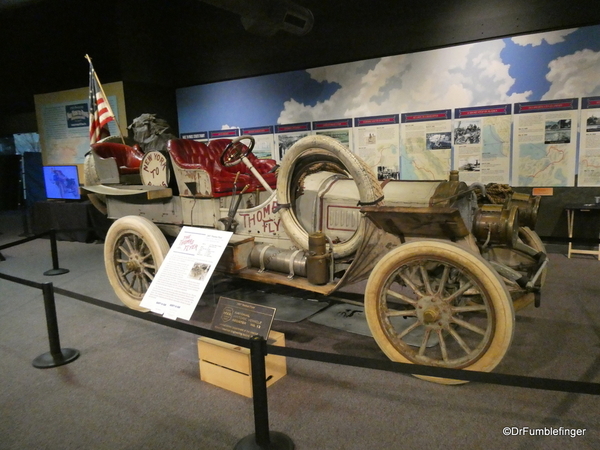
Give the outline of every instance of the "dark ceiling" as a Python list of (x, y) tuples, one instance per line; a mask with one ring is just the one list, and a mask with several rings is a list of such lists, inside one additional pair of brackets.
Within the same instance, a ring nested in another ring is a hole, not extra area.
[[(294, 0), (313, 12), (314, 28), (303, 37), (280, 31), (270, 37), (253, 34), (245, 30), (238, 15), (223, 8), (246, 0), (212, 0), (208, 3), (194, 0), (0, 0), (0, 40), (2, 47), (0, 67), (0, 117), (34, 111), (33, 95), (88, 86), (87, 63), (83, 55), (90, 54), (102, 82), (125, 81), (175, 88), (217, 81), (306, 68), (403, 53), (516, 34), (600, 23), (600, 11), (595, 0), (574, 0), (570, 2), (559, 0), (420, 0), (370, 1)], [(255, 0), (253, 4), (286, 1), (282, 0)]]

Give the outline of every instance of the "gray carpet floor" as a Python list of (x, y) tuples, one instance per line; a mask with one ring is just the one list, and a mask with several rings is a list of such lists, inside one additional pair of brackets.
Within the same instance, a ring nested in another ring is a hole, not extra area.
[[(62, 347), (79, 349), (81, 356), (69, 365), (48, 369), (35, 369), (32, 360), (49, 349), (41, 291), (0, 279), (0, 450), (133, 449), (232, 449), (239, 440), (254, 432), (252, 400), (199, 380), (197, 336), (57, 295), (56, 304)], [(288, 374), (268, 389), (270, 429), (286, 433), (300, 450), (361, 450), (442, 448), (455, 449), (600, 449), (600, 397), (469, 382), (461, 386), (442, 386), (401, 374), (288, 358)], [(515, 336), (510, 350), (495, 372), (600, 383), (600, 261), (584, 256), (568, 259), (562, 254), (550, 254), (550, 273), (542, 297), (542, 308), (529, 307), (517, 314)], [(55, 286), (114, 303), (119, 303), (110, 287), (103, 266), (103, 243), (58, 242), (60, 267), (70, 269), (68, 274), (52, 277), (42, 275), (52, 267), (49, 239), (41, 239), (0, 251), (6, 260), (0, 263), (0, 272), (38, 282), (52, 282)], [(372, 339), (303, 320), (298, 323), (275, 321), (272, 329), (285, 333), (287, 347), (375, 358), (386, 359)], [(0, 245), (22, 238), (22, 221), (18, 215), (3, 212), (0, 216)], [(504, 427), (536, 429), (585, 429), (583, 436), (537, 436), (521, 430), (521, 435), (504, 436)], [(213, 304), (198, 307), (192, 321), (209, 326)]]

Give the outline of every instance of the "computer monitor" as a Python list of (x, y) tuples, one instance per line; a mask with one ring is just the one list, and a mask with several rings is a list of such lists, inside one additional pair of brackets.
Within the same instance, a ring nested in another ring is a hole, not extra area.
[(81, 197), (79, 187), (78, 167), (74, 165), (65, 165), (63, 166), (45, 166), (43, 167), (46, 196), (49, 199), (72, 200), (79, 200)]

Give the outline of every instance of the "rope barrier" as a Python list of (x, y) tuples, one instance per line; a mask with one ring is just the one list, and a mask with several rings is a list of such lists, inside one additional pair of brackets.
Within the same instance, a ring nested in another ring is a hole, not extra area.
[[(6, 274), (0, 273), (0, 278), (6, 280), (42, 290), (43, 294), (50, 347), (50, 351), (35, 358), (32, 365), (37, 368), (49, 368), (70, 363), (79, 357), (79, 351), (71, 348), (61, 349), (54, 299), (55, 293), (99, 307), (196, 335), (215, 339), (238, 346), (250, 349), (255, 423), (255, 433), (246, 436), (237, 443), (234, 450), (259, 449), (286, 450), (294, 448), (293, 441), (284, 433), (269, 431), (265, 356), (269, 354), (341, 365), (400, 373), (477, 382), (533, 389), (592, 395), (600, 395), (600, 383), (596, 383), (474, 371), (436, 367), (313, 351), (293, 348), (268, 345), (263, 338), (256, 336), (250, 339), (246, 339), (226, 334), (187, 323), (171, 320), (155, 314), (136, 311), (126, 307), (53, 286), (52, 283), (39, 283)], [(56, 233), (53, 229), (46, 232), (8, 244), (0, 246), (0, 250), (27, 242), (49, 234), (51, 239), (51, 250), (54, 269), (44, 273), (48, 275), (67, 273), (67, 269), (58, 269), (58, 254), (56, 246)], [(567, 242), (582, 242), (568, 238)], [(600, 240), (584, 240), (599, 242)]]
[[(267, 350), (270, 354), (314, 361), (415, 375), (421, 375), (510, 386), (583, 394), (600, 395), (600, 383), (594, 383), (525, 376), (436, 367), (344, 355), (278, 346), (267, 345)], [(208, 337), (246, 348), (251, 348), (249, 340), (219, 332), (188, 323), (176, 321), (151, 313), (136, 311), (123, 306), (60, 288), (53, 287), (55, 293), (106, 309), (200, 336)], [(0, 273), (0, 278), (40, 288), (41, 284)]]

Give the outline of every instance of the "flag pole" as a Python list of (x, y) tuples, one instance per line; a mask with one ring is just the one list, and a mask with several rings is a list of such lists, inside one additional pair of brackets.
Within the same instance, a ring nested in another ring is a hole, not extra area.
[(91, 59), (87, 53), (85, 57), (88, 61), (92, 69), (95, 78), (99, 86), (103, 96), (106, 100), (106, 104), (109, 111), (112, 116), (114, 121), (117, 126), (122, 143), (126, 146), (125, 142), (124, 137), (121, 130), (120, 125), (110, 105), (108, 98), (105, 93), (98, 77), (95, 70), (93, 69), (93, 65)]

